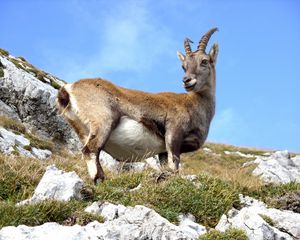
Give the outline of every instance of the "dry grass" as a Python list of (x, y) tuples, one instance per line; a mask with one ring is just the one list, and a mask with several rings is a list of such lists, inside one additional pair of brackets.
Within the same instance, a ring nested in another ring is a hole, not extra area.
[[(261, 180), (256, 177), (252, 176), (251, 172), (254, 170), (254, 166), (245, 167), (241, 166), (246, 162), (254, 159), (246, 158), (233, 155), (226, 155), (223, 151), (230, 151), (232, 152), (239, 151), (243, 153), (249, 153), (253, 154), (255, 150), (252, 149), (247, 151), (242, 151), (245, 149), (241, 149), (229, 145), (217, 144), (207, 144), (203, 147), (207, 147), (211, 149), (214, 153), (207, 153), (202, 149), (195, 152), (182, 155), (182, 161), (184, 165), (183, 174), (197, 174), (201, 173), (208, 174), (211, 176), (216, 177), (225, 181), (229, 181), (242, 187), (246, 187), (254, 190), (260, 188), (263, 184)], [(264, 152), (260, 150), (257, 150), (256, 153), (263, 154)]]

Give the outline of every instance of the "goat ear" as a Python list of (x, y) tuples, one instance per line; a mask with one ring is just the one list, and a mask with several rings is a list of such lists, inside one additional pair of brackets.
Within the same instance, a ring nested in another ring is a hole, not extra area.
[(181, 52), (177, 51), (177, 56), (179, 59), (179, 61), (180, 59), (183, 63), (185, 59), (185, 57)]
[(218, 44), (216, 43), (214, 43), (209, 52), (209, 56), (210, 56), (212, 62), (215, 63), (216, 63), (217, 58), (219, 50)]

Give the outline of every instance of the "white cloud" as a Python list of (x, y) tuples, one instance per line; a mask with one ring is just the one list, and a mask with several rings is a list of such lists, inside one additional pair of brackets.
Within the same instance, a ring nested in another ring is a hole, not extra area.
[(241, 115), (232, 108), (230, 107), (229, 107), (224, 109), (219, 112), (217, 112), (212, 122), (209, 135), (209, 140), (211, 141), (223, 143), (243, 145), (245, 138), (248, 134), (248, 129), (246, 124)]
[[(123, 3), (120, 3), (112, 9), (105, 11), (101, 11), (97, 13), (89, 11), (85, 11), (77, 5), (74, 9), (82, 9), (77, 11), (84, 16), (85, 20), (91, 24), (97, 24), (97, 27), (92, 27), (92, 34), (91, 38), (99, 39), (97, 45), (87, 46), (89, 48), (93, 48), (93, 53), (87, 58), (81, 59), (79, 55), (72, 56), (62, 55), (60, 62), (63, 62), (63, 65), (57, 65), (62, 70), (58, 71), (63, 73), (61, 77), (69, 81), (71, 81), (82, 77), (106, 75), (111, 72), (126, 71), (135, 74), (149, 71), (153, 69), (154, 65), (159, 63), (161, 58), (171, 54), (175, 56), (175, 43), (167, 29), (155, 20), (148, 10), (146, 2), (127, 1)], [(60, 53), (51, 53), (48, 49), (47, 57), (51, 59), (51, 55)]]

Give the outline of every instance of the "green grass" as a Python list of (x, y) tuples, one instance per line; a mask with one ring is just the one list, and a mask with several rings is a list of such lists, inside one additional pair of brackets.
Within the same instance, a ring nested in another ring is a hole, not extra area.
[[(202, 175), (199, 177), (200, 189), (196, 188), (192, 183), (177, 176), (171, 178), (161, 183), (157, 183), (147, 175), (135, 174), (123, 174), (113, 179), (108, 180), (96, 188), (96, 193), (97, 199), (128, 205), (134, 205), (141, 204), (154, 209), (165, 218), (172, 222), (177, 222), (177, 218), (180, 213), (189, 213), (193, 214), (198, 222), (210, 227), (214, 227), (222, 214), (232, 208), (232, 206), (238, 203), (238, 190), (232, 185), (217, 179)], [(141, 181), (142, 187), (139, 191), (133, 192), (124, 191), (124, 189), (135, 188)]]
[(245, 233), (244, 231), (237, 229), (230, 229), (222, 233), (218, 231), (214, 230), (213, 230), (204, 235), (203, 235), (198, 239), (201, 240), (247, 240), (248, 238)]
[(300, 183), (292, 182), (291, 183), (276, 185), (268, 185), (262, 186), (258, 189), (253, 191), (253, 190), (245, 188), (242, 190), (243, 194), (248, 195), (252, 197), (260, 200), (264, 202), (271, 207), (276, 207), (274, 208), (280, 207), (277, 203), (276, 199), (279, 197), (295, 192), (295, 193), (300, 191)]
[(10, 203), (0, 203), (0, 228), (7, 226), (15, 226), (23, 224), (25, 225), (32, 226), (40, 225), (47, 222), (56, 222), (62, 224), (68, 225), (72, 225), (76, 224), (85, 225), (90, 222), (96, 220), (103, 223), (103, 218), (99, 216), (83, 212), (88, 203), (81, 201), (71, 201), (67, 202), (59, 201), (44, 201), (39, 203), (27, 205), (20, 206)]
[[(143, 205), (153, 209), (173, 223), (177, 223), (179, 214), (192, 213), (195, 217), (197, 222), (211, 228), (215, 227), (221, 216), (233, 207), (240, 207), (238, 195), (241, 193), (263, 201), (274, 207), (274, 199), (292, 192), (300, 191), (300, 183), (291, 183), (283, 185), (270, 185), (266, 186), (251, 175), (251, 169), (241, 169), (241, 165), (248, 160), (240, 157), (220, 154), (227, 149), (223, 146), (216, 146), (210, 143), (209, 147), (222, 156), (212, 156), (200, 151), (187, 155), (183, 159), (185, 169), (182, 173), (197, 173), (198, 179), (196, 183), (198, 187), (178, 175), (172, 176), (163, 181), (157, 183), (156, 178), (149, 170), (142, 173), (131, 173), (113, 174), (106, 171), (107, 181), (95, 187), (89, 178), (84, 161), (79, 156), (71, 156), (66, 153), (55, 155), (46, 162), (18, 156), (5, 156), (0, 153), (0, 215), (5, 217), (1, 218), (0, 226), (16, 225), (20, 224), (37, 225), (49, 221), (54, 221), (65, 224), (86, 223), (96, 217), (83, 214), (84, 207), (95, 201), (106, 201), (127, 206)], [(54, 164), (60, 169), (67, 171), (75, 171), (85, 181), (87, 192), (85, 200), (74, 200), (68, 203), (47, 202), (36, 205), (16, 208), (14, 204), (31, 196), (45, 171), (46, 166)], [(232, 229), (222, 233), (213, 230), (199, 239), (247, 239), (242, 231)], [(137, 191), (132, 192), (128, 190), (137, 187), (141, 182), (142, 187)], [(37, 144), (45, 144), (40, 142), (36, 139)], [(263, 219), (271, 223), (268, 218)], [(13, 128), (18, 129), (12, 124)], [(35, 147), (41, 148), (41, 145)]]
[(4, 71), (0, 66), (0, 78), (4, 77)]

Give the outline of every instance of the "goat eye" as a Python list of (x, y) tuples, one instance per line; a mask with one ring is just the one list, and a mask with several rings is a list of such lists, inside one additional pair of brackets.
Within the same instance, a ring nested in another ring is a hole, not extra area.
[(207, 65), (208, 64), (208, 60), (207, 59), (203, 59), (201, 63), (201, 65)]

